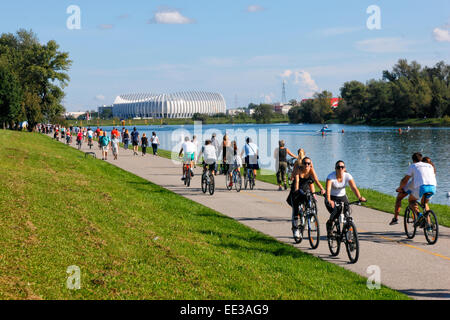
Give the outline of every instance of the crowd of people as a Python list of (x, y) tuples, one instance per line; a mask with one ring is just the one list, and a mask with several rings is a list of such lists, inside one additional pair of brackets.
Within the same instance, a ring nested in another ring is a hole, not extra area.
[[(315, 193), (315, 185), (319, 188), (321, 193), (324, 197), (325, 205), (330, 214), (330, 218), (327, 222), (327, 232), (330, 232), (331, 223), (339, 213), (335, 202), (343, 203), (344, 208), (350, 203), (345, 191), (348, 185), (360, 202), (367, 201), (361, 194), (352, 175), (347, 170), (344, 161), (340, 160), (336, 162), (334, 170), (327, 177), (325, 188), (320, 183), (312, 161), (301, 147), (296, 155), (286, 147), (285, 141), (281, 140), (274, 154), (277, 164), (277, 182), (279, 191), (286, 190), (289, 182), (291, 186), (287, 201), (292, 208), (292, 229), (295, 236), (299, 233), (297, 220), (299, 207), (305, 203), (307, 192)], [(259, 147), (248, 137), (243, 147), (239, 151), (237, 140), (231, 141), (226, 134), (220, 142), (215, 133), (200, 147), (196, 136), (191, 137), (185, 137), (179, 154), (185, 164), (190, 164), (190, 172), (182, 171), (182, 180), (186, 179), (186, 174), (194, 175), (193, 169), (201, 159), (204, 170), (209, 169), (215, 175), (219, 174), (230, 175), (230, 187), (234, 186), (231, 173), (237, 168), (244, 167), (244, 175), (247, 170), (252, 170), (255, 178), (259, 169)], [(115, 127), (108, 136), (106, 131), (98, 127), (94, 132), (91, 128), (71, 127), (67, 128), (56, 126), (41, 125), (37, 127), (40, 133), (53, 134), (55, 139), (66, 139), (67, 143), (71, 143), (71, 137), (76, 136), (78, 140), (92, 142), (93, 138), (98, 138), (99, 147), (102, 151), (102, 159), (107, 161), (109, 149), (113, 152), (114, 160), (118, 159), (120, 141), (127, 151), (131, 143), (134, 157), (138, 155), (139, 146), (141, 146), (142, 157), (146, 155), (148, 147), (152, 147), (153, 155), (158, 155), (159, 138), (154, 131), (149, 139), (144, 132), (141, 136), (136, 127), (130, 132), (124, 127), (120, 133)], [(409, 195), (410, 207), (420, 215), (417, 200), (429, 211), (428, 204), (431, 198), (436, 192), (436, 168), (429, 157), (423, 157), (421, 153), (416, 153), (412, 156), (413, 164), (409, 166), (406, 176), (401, 180), (395, 205), (395, 215), (389, 225), (398, 224), (398, 218), (401, 211), (401, 201)], [(288, 162), (288, 156), (295, 160), (291, 174), (287, 178)]]
[(111, 150), (114, 160), (118, 160), (120, 147), (120, 143), (123, 143), (123, 149), (128, 150), (131, 143), (133, 150), (133, 155), (135, 156), (139, 155), (139, 145), (141, 148), (142, 156), (147, 155), (147, 148), (151, 146), (153, 150), (153, 155), (157, 156), (160, 143), (160, 141), (155, 131), (149, 139), (145, 133), (141, 136), (136, 127), (131, 132), (123, 126), (121, 133), (117, 128), (113, 128), (109, 135), (106, 131), (99, 127), (98, 126), (94, 132), (90, 126), (89, 128), (73, 126), (67, 127), (56, 125), (44, 125), (40, 124), (36, 127), (39, 133), (52, 134), (54, 139), (58, 141), (62, 140), (69, 144), (73, 142), (72, 137), (75, 136), (77, 143), (82, 144), (87, 142), (90, 147), (93, 143), (94, 139), (98, 139), (98, 147), (102, 152), (102, 160), (108, 160), (108, 152)]

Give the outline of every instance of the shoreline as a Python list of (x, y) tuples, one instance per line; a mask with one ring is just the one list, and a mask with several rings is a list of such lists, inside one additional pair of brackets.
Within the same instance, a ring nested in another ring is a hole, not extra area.
[[(356, 121), (345, 123), (330, 121), (323, 124), (349, 125), (356, 126), (386, 127), (390, 126), (395, 127), (402, 127), (409, 126), (413, 128), (416, 127), (446, 127), (450, 128), (450, 118), (444, 118), (416, 119), (401, 120), (383, 119), (379, 119), (368, 122), (360, 121)], [(189, 119), (163, 119), (163, 121), (156, 119), (140, 119), (136, 120), (125, 120), (125, 126), (161, 126), (194, 125), (195, 120)], [(202, 124), (205, 125), (223, 124), (238, 125), (248, 125), (253, 124), (257, 125), (262, 124), (287, 124), (296, 125), (296, 123), (292, 123), (288, 120), (280, 122), (278, 118), (268, 123), (258, 123), (255, 121), (231, 121), (228, 119), (218, 118), (220, 119), (210, 119)], [(68, 125), (77, 126), (90, 126), (94, 127), (98, 126), (102, 127), (122, 127), (123, 125), (120, 121), (110, 120), (91, 120), (87, 122), (84, 120), (67, 120)], [(309, 124), (322, 124), (320, 123), (306, 123)]]

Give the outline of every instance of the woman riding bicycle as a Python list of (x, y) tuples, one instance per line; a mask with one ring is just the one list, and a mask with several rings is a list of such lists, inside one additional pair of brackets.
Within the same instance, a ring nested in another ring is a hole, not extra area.
[(297, 167), (293, 173), (294, 181), (291, 187), (291, 191), (288, 197), (287, 201), (292, 207), (292, 229), (294, 233), (294, 237), (299, 238), (300, 236), (300, 231), (298, 227), (299, 206), (306, 203), (307, 199), (307, 192), (309, 191), (314, 192), (314, 182), (318, 185), (321, 190), (322, 194), (324, 194), (325, 190), (322, 186), (312, 170), (312, 162), (310, 158), (306, 157), (302, 160), (302, 165)]
[(342, 161), (338, 161), (335, 166), (335, 172), (333, 172), (327, 177), (326, 188), (326, 193), (325, 204), (327, 208), (331, 215), (329, 220), (327, 222), (327, 232), (329, 236), (331, 229), (332, 221), (339, 215), (341, 210), (337, 210), (336, 202), (342, 202), (347, 209), (349, 201), (346, 195), (346, 189), (345, 189), (348, 184), (358, 199), (362, 202), (366, 202), (366, 198), (362, 197), (351, 174), (347, 173), (346, 170), (345, 163)]

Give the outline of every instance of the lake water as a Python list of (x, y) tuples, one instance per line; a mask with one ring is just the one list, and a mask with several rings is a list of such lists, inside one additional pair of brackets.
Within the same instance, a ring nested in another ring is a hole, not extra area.
[[(448, 194), (450, 190), (450, 128), (413, 128), (408, 132), (399, 133), (398, 128), (390, 127), (332, 125), (328, 127), (334, 131), (323, 137), (319, 132), (323, 125), (296, 125), (290, 124), (256, 125), (246, 125), (164, 126), (142, 126), (138, 127), (139, 134), (145, 133), (150, 137), (152, 131), (156, 131), (161, 143), (162, 149), (179, 151), (181, 142), (185, 135), (197, 135), (199, 142), (211, 138), (212, 133), (217, 133), (220, 142), (224, 133), (228, 133), (232, 141), (237, 138), (238, 146), (241, 149), (247, 136), (251, 137), (260, 148), (261, 163), (263, 168), (275, 170), (274, 151), (278, 146), (278, 140), (282, 139), (286, 141), (286, 145), (295, 155), (300, 147), (305, 149), (307, 156), (312, 159), (317, 173), (321, 180), (325, 180), (328, 174), (332, 172), (337, 159), (345, 161), (348, 171), (353, 175), (358, 187), (368, 188), (396, 196), (395, 190), (412, 162), (411, 157), (413, 153), (419, 151), (425, 156), (429, 156), (436, 165), (437, 171), (438, 191), (432, 202), (450, 205)], [(111, 131), (112, 127), (105, 127), (105, 131)]]

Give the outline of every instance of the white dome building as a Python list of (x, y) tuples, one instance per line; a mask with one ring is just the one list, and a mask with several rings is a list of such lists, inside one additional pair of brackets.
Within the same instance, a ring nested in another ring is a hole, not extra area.
[(182, 93), (164, 94), (135, 94), (121, 95), (116, 98), (113, 107), (113, 116), (123, 119), (138, 118), (192, 118), (195, 113), (211, 115), (222, 113), (226, 113), (226, 103), (224, 98), (220, 93), (202, 92), (180, 92)]

